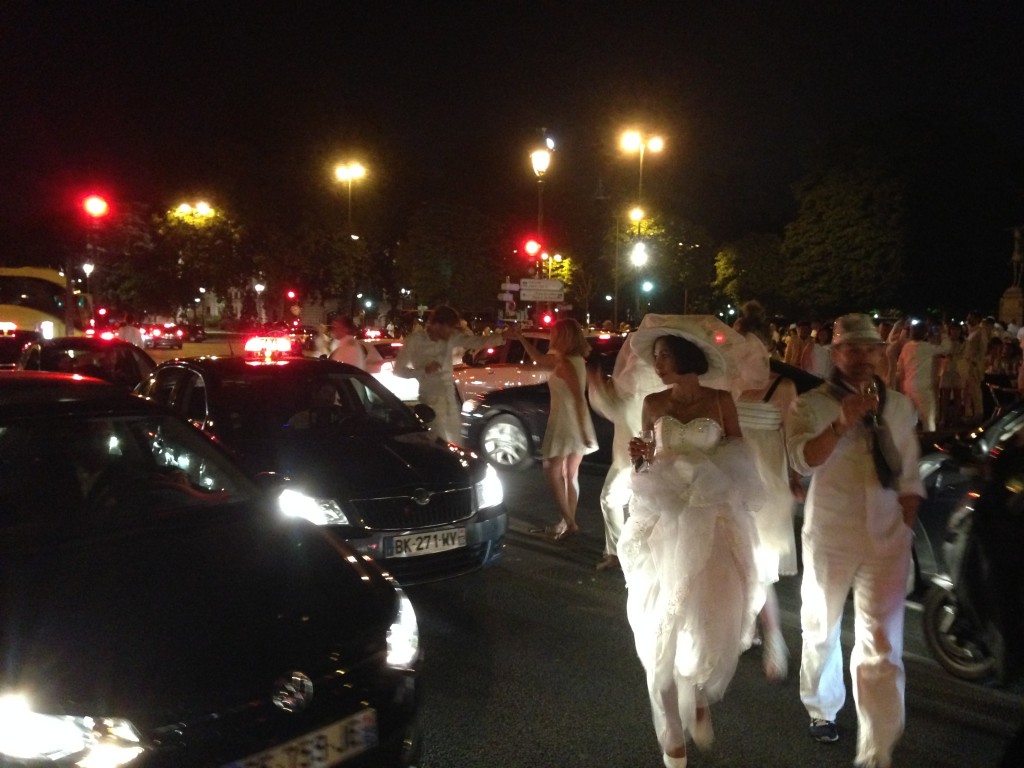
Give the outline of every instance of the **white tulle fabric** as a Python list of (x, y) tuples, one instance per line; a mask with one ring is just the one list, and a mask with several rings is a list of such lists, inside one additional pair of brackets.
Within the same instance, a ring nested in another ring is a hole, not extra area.
[(761, 503), (762, 487), (752, 467), (752, 455), (742, 440), (723, 440), (721, 426), (706, 417), (684, 424), (671, 417), (663, 417), (655, 423), (656, 456), (647, 472), (634, 474), (630, 514), (617, 547), (628, 588), (627, 611), (639, 657), (646, 671), (656, 732), (664, 751), (678, 747), (693, 728), (698, 690), (711, 702), (721, 699), (734, 674), (740, 653), (750, 646), (755, 618), (765, 598), (754, 556), (757, 539), (752, 513)]

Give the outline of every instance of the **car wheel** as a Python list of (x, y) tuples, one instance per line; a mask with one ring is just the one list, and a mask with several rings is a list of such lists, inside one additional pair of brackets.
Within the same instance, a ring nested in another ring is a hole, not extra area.
[(508, 415), (501, 415), (493, 418), (484, 427), (480, 436), (480, 449), (483, 456), (489, 463), (500, 468), (514, 470), (523, 470), (532, 463), (529, 437), (523, 424), (518, 418)]

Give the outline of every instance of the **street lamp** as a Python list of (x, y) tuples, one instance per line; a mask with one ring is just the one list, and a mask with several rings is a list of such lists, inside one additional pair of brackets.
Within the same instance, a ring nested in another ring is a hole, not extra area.
[(265, 322), (264, 317), (264, 312), (262, 300), (262, 295), (265, 288), (264, 283), (256, 282), (253, 287), (257, 295), (257, 306), (258, 322), (262, 323)]
[(531, 153), (530, 157), (533, 169), (538, 181), (538, 218), (537, 231), (538, 237), (543, 233), (543, 178), (550, 165), (551, 157), (551, 152), (547, 149), (539, 149)]
[(351, 162), (346, 165), (340, 163), (335, 169), (335, 173), (337, 180), (347, 183), (348, 215), (348, 227), (350, 234), (352, 230), (352, 182), (363, 178), (367, 173), (366, 168), (357, 162)]
[(625, 132), (621, 139), (621, 148), (628, 153), (639, 152), (639, 162), (638, 203), (642, 202), (642, 190), (643, 164), (645, 151), (649, 150), (656, 153), (661, 151), (664, 147), (664, 140), (658, 136), (644, 137), (639, 131), (631, 130)]
[(630, 259), (637, 272), (637, 287), (636, 291), (637, 311), (637, 322), (640, 318), (641, 304), (641, 299), (640, 295), (641, 289), (639, 282), (639, 270), (648, 263), (648, 254), (644, 242), (637, 242), (632, 249)]
[(636, 223), (636, 232), (638, 239), (641, 235), (641, 223), (644, 217), (644, 211), (639, 207), (635, 207), (629, 212), (630, 219)]
[(84, 293), (89, 294), (89, 279), (91, 275), (95, 268), (93, 263), (86, 261), (82, 266), (82, 270), (85, 276), (84, 289)]
[(547, 278), (551, 280), (552, 264), (555, 262), (561, 263), (562, 257), (559, 253), (552, 256), (545, 252), (541, 254), (542, 261), (546, 262), (547, 268)]

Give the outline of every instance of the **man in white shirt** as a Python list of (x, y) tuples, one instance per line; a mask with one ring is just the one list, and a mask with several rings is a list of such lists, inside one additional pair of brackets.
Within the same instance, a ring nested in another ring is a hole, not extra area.
[(803, 565), (801, 620), (803, 640), (799, 694), (811, 719), (809, 735), (819, 742), (835, 742), (840, 737), (834, 719), (846, 700), (840, 632), (848, 592), (854, 591), (855, 639), (849, 662), (858, 722), (856, 765), (865, 768), (891, 768), (892, 749), (903, 733), (905, 673), (902, 657), (905, 595), (917, 509), (924, 492), (918, 469), (919, 450), (915, 428), (917, 418), (912, 403), (899, 392), (886, 388), (876, 373), (884, 361), (884, 343), (869, 315), (855, 314), (841, 317), (835, 324), (832, 351), (835, 372), (827, 383), (798, 397), (785, 423), (790, 464), (800, 474), (811, 476), (802, 531)]
[(126, 314), (124, 322), (118, 330), (118, 337), (122, 340), (129, 342), (140, 348), (144, 348), (144, 340), (140, 329), (136, 323), (132, 314)]
[(331, 328), (334, 341), (333, 341), (329, 359), (355, 366), (362, 370), (366, 370), (366, 350), (356, 337), (358, 330), (350, 316), (338, 314), (331, 319)]
[(436, 416), (430, 427), (449, 443), (459, 443), (461, 436), (460, 410), (453, 379), (453, 354), (455, 349), (475, 350), (493, 342), (493, 336), (479, 336), (461, 331), (459, 314), (450, 306), (438, 306), (431, 314), (424, 328), (416, 329), (404, 338), (402, 347), (394, 362), (394, 374), (399, 377), (416, 379), (419, 384), (419, 400), (433, 409)]

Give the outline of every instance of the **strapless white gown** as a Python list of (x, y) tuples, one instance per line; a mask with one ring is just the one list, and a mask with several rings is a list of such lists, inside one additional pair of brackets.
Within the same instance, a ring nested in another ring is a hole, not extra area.
[(739, 656), (751, 643), (756, 616), (765, 598), (755, 562), (757, 536), (752, 513), (762, 502), (763, 491), (754, 468), (752, 453), (741, 439), (723, 439), (720, 424), (704, 417), (684, 424), (673, 417), (663, 417), (655, 423), (656, 456), (648, 471), (634, 474), (630, 513), (617, 548), (628, 588), (627, 615), (634, 633), (637, 652), (646, 672), (655, 726), (663, 750), (678, 747), (694, 723), (697, 688), (711, 702), (721, 699), (734, 674)]

